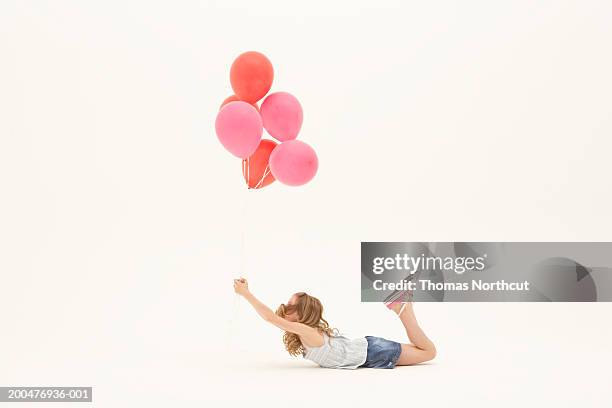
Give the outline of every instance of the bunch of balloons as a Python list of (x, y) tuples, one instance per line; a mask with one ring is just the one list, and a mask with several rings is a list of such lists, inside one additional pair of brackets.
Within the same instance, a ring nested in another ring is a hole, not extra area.
[[(234, 61), (230, 70), (230, 81), (234, 94), (224, 100), (216, 118), (215, 127), (218, 138), (226, 150), (242, 160), (243, 176), (249, 189), (259, 189), (272, 183), (275, 179), (286, 185), (297, 186), (307, 183), (315, 176), (318, 168), (318, 158), (313, 148), (300, 140), (296, 140), (303, 121), (303, 112), (299, 101), (292, 95), (286, 92), (277, 92), (269, 94), (263, 101), (260, 109), (256, 103), (269, 93), (275, 75), (272, 65), (268, 58), (259, 52), (250, 51), (239, 55)], [(263, 129), (281, 144), (268, 139), (262, 139)]]

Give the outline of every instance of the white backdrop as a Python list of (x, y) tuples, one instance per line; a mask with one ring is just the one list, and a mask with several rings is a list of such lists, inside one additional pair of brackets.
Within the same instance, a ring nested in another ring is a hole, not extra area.
[[(0, 385), (93, 385), (95, 406), (121, 406), (205, 403), (211, 401), (265, 403), (284, 397), (293, 405), (307, 404), (294, 384), (306, 384), (331, 395), (322, 402), (353, 397), (363, 402), (426, 401), (433, 405), (465, 402), (474, 407), (499, 397), (498, 404), (539, 403), (606, 405), (605, 376), (611, 360), (610, 304), (417, 304), (416, 313), (441, 352), (434, 365), (383, 372), (368, 370), (350, 373), (309, 369), (310, 364), (285, 358), (277, 329), (265, 327), (243, 301), (233, 310), (231, 279), (239, 273), (240, 231), (246, 230), (246, 273), (254, 293), (274, 307), (300, 289), (322, 298), (330, 323), (353, 335), (371, 334), (401, 340), (403, 328), (381, 305), (359, 303), (359, 241), (577, 241), (610, 240), (612, 188), (609, 182), (612, 123), (611, 3), (607, 1), (439, 1), (262, 2), (6, 1), (0, 3), (0, 251), (1, 291)], [(290, 188), (277, 184), (245, 195), (239, 161), (223, 150), (213, 131), (218, 104), (230, 94), (229, 67), (234, 57), (248, 49), (266, 53), (276, 69), (273, 90), (296, 94), (305, 111), (301, 137), (315, 148), (321, 161), (318, 176), (306, 187)], [(248, 219), (242, 226), (240, 212), (246, 198)], [(394, 390), (385, 397), (371, 390)]]

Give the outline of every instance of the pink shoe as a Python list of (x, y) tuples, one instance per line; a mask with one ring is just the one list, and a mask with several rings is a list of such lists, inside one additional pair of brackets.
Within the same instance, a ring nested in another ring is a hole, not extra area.
[(391, 294), (384, 302), (387, 308), (393, 310), (394, 306), (398, 304), (402, 305), (398, 313), (399, 317), (405, 308), (407, 303), (411, 302), (413, 297), (413, 291), (396, 291)]

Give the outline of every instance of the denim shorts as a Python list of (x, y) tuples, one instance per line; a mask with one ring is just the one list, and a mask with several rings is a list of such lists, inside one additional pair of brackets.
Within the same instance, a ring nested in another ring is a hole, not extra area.
[(367, 344), (368, 342), (366, 362), (359, 367), (366, 368), (382, 368), (389, 369), (394, 368), (401, 354), (401, 344), (394, 341), (391, 341), (380, 337), (370, 336), (366, 336)]

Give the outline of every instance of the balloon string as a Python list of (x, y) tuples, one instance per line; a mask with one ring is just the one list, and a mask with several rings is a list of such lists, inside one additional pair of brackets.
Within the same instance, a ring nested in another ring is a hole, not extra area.
[(259, 181), (255, 186), (254, 188), (257, 189), (261, 186), (264, 180), (270, 173), (269, 165), (267, 165), (265, 170), (262, 176)]
[(250, 167), (250, 158), (246, 158), (248, 159), (243, 159), (242, 164), (242, 170), (244, 177), (245, 175), (246, 182), (248, 189), (260, 189), (265, 179), (270, 173), (270, 169), (269, 165), (267, 165), (262, 175), (257, 183), (251, 188)]
[(247, 187), (250, 188), (250, 184), (249, 186), (250, 180), (250, 158), (249, 156), (246, 160), (247, 176)]
[(247, 186), (248, 184), (248, 178), (246, 172), (246, 166), (245, 168), (246, 163), (246, 159), (243, 159), (242, 162), (242, 171), (243, 177), (245, 177), (247, 181)]
[[(242, 173), (246, 176), (247, 188), (243, 190), (242, 209), (240, 228), (240, 257), (239, 274), (238, 278), (243, 277), (245, 272), (246, 256), (246, 232), (248, 216), (248, 193), (251, 188), (250, 185), (250, 161), (248, 157), (242, 161)], [(236, 293), (233, 300), (232, 310), (228, 327), (228, 332), (226, 344), (227, 349), (229, 352), (234, 337), (235, 325), (238, 309), (240, 296)], [(256, 189), (260, 188), (264, 180), (270, 173), (269, 165), (268, 165), (258, 182), (253, 188)]]
[(247, 215), (247, 206), (248, 208), (247, 202), (248, 192), (249, 188), (244, 190), (243, 196), (243, 200), (242, 218), (240, 228), (241, 226), (241, 241), (240, 246), (241, 244), (240, 257), (240, 276), (242, 277), (244, 273), (245, 260), (246, 254), (246, 246), (245, 242), (246, 228), (246, 223), (248, 218)]
[[(241, 219), (239, 227), (240, 229), (240, 247), (239, 274), (236, 278), (240, 278), (244, 276), (246, 252), (245, 238), (246, 232), (247, 212), (248, 202), (247, 198), (249, 189), (247, 184), (247, 189), (243, 190), (242, 204)], [(235, 323), (237, 316), (240, 296), (236, 293), (233, 298), (231, 315), (228, 323), (228, 327), (226, 345), (227, 351), (230, 351), (233, 341), (235, 329)], [(248, 166), (248, 161), (243, 159), (243, 169), (245, 164)]]

